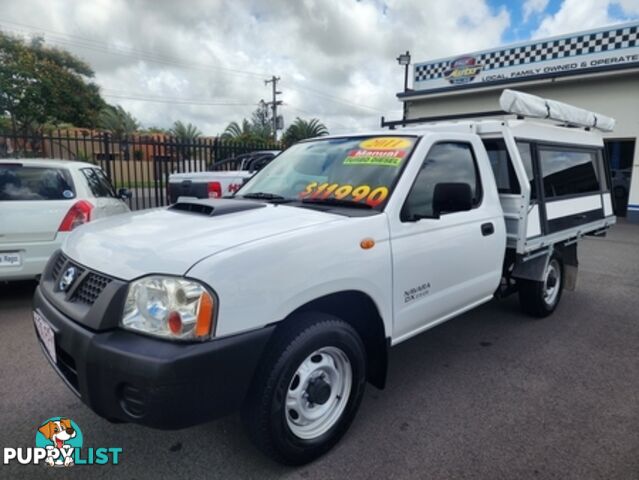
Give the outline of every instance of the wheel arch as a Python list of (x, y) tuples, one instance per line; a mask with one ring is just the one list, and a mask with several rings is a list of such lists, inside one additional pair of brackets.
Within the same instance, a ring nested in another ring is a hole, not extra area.
[(377, 306), (371, 297), (366, 293), (356, 290), (346, 290), (325, 295), (310, 301), (294, 310), (282, 321), (278, 325), (271, 338), (276, 338), (279, 330), (289, 328), (297, 315), (307, 312), (322, 312), (335, 316), (348, 323), (355, 329), (364, 343), (367, 360), (367, 381), (376, 387), (381, 389), (385, 388), (388, 362), (388, 351), (390, 347), (390, 340), (386, 335), (384, 323)]
[(542, 281), (548, 264), (554, 256), (560, 261), (563, 271), (568, 267), (574, 268), (570, 272), (572, 277), (576, 277), (576, 269), (578, 268), (577, 247), (577, 241), (555, 244), (541, 251), (536, 254), (532, 254), (530, 259), (526, 259), (522, 256), (518, 255), (514, 260), (514, 267), (512, 273), (512, 277), (519, 279), (537, 281)]

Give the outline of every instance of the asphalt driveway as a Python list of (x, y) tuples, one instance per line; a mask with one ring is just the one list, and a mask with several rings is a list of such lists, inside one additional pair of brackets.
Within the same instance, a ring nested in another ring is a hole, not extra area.
[(30, 307), (33, 283), (0, 284), (0, 446), (33, 447), (37, 425), (51, 416), (70, 416), (82, 429), (86, 446), (123, 447), (122, 462), (117, 466), (78, 466), (62, 471), (43, 466), (0, 465), (0, 478), (58, 477), (63, 478), (292, 478), (317, 479), (346, 478), (511, 479), (639, 479), (639, 226), (620, 224), (604, 239), (585, 239), (580, 245), (580, 276), (577, 292), (566, 292), (556, 313), (546, 320), (532, 320), (519, 313), (516, 297), (491, 303), (402, 344), (393, 350), (387, 390), (381, 391), (369, 386), (354, 426), (338, 446), (323, 458), (303, 468), (287, 468), (270, 462), (250, 445), (236, 416), (185, 430), (164, 433), (133, 425), (113, 425), (97, 417), (70, 392), (44, 359), (34, 335)]

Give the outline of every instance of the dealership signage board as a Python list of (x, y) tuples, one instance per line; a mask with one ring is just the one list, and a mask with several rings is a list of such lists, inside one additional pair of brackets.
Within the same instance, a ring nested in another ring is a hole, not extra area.
[(639, 21), (584, 32), (527, 42), (475, 53), (414, 64), (414, 91), (437, 91), (476, 86), (488, 86), (491, 82), (508, 83), (529, 80), (551, 76), (571, 75), (635, 65), (639, 68)]

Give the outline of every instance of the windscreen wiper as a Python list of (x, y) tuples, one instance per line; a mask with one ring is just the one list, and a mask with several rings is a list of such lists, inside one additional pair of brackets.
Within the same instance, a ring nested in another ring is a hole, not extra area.
[(355, 201), (354, 200), (340, 199), (333, 197), (329, 197), (327, 198), (307, 198), (301, 199), (302, 203), (309, 204), (325, 205), (343, 207), (353, 208), (368, 209), (374, 208), (368, 204)]
[(242, 195), (235, 196), (238, 198), (257, 199), (261, 200), (274, 201), (280, 203), (290, 202), (294, 200), (285, 197), (281, 195), (265, 192), (252, 192), (254, 193), (249, 193)]

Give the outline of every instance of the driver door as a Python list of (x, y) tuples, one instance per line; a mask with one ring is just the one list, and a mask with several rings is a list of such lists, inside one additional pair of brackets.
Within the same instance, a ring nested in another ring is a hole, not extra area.
[[(499, 284), (505, 246), (504, 222), (494, 182), (486, 156), (478, 139), (465, 141), (436, 141), (430, 146), (408, 191), (399, 218), (390, 218), (393, 265), (394, 342), (407, 338), (489, 298)], [(472, 188), (472, 210), (437, 215), (433, 208), (433, 194), (437, 183), (466, 183)]]

